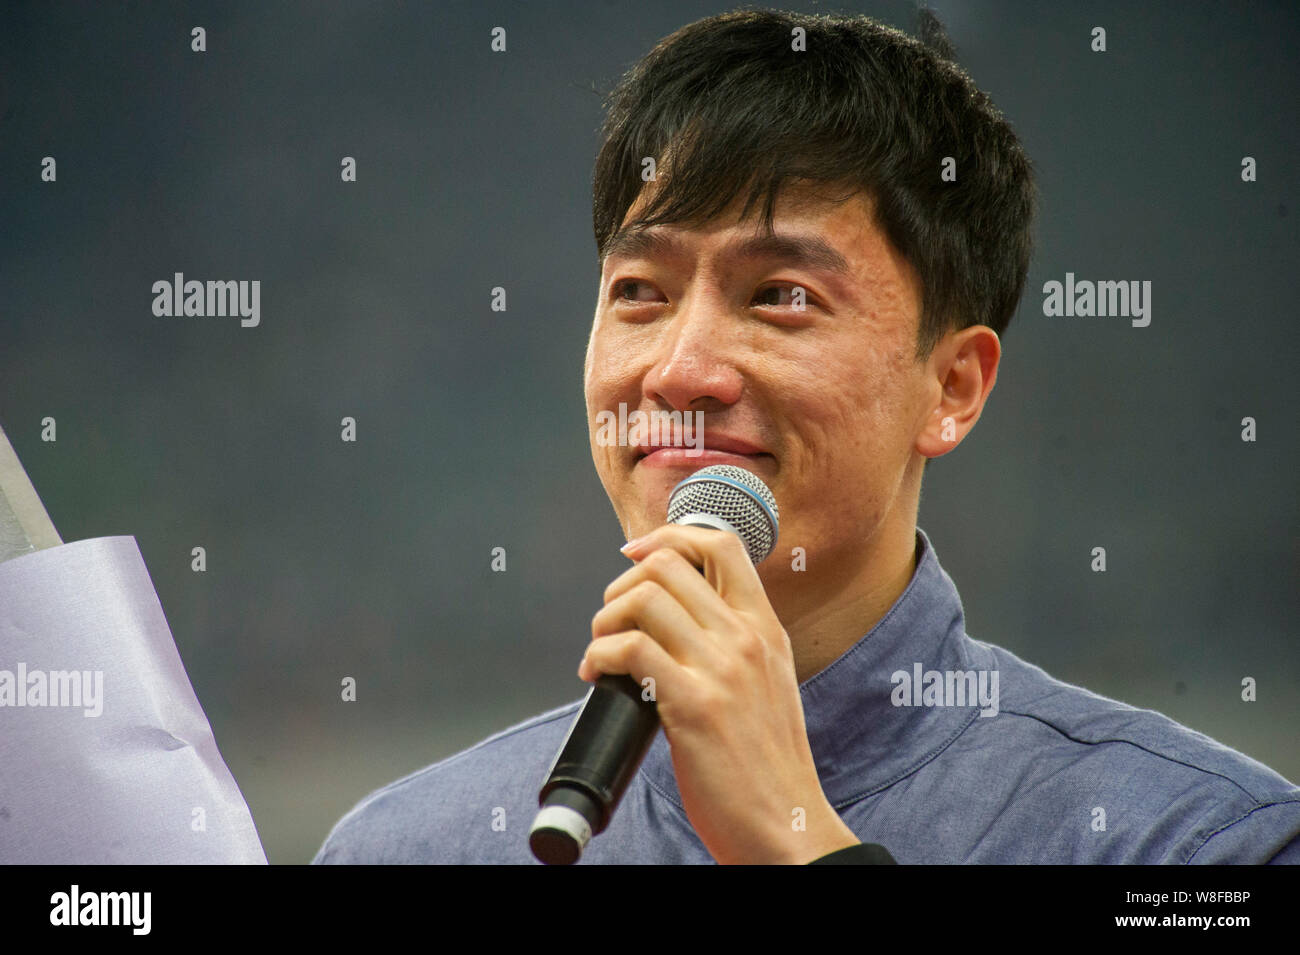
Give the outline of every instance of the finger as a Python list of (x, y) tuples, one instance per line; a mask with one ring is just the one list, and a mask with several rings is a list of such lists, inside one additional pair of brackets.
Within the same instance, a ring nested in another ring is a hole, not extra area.
[(630, 630), (641, 630), (648, 634), (672, 656), (685, 661), (699, 655), (691, 652), (691, 647), (700, 645), (702, 637), (701, 629), (695, 620), (668, 591), (654, 581), (644, 580), (603, 607), (593, 616), (592, 631), (593, 642), (608, 635)]
[(661, 686), (674, 684), (681, 672), (681, 667), (657, 641), (643, 631), (631, 630), (605, 636), (589, 644), (578, 670), (579, 678), (592, 683), (602, 674), (618, 675), (627, 674), (643, 686), (648, 678), (654, 681), (647, 689), (653, 688), (656, 700)]
[(742, 541), (735, 534), (710, 528), (667, 524), (635, 541), (623, 553), (639, 563), (655, 550), (665, 547), (670, 547), (703, 572), (712, 589), (732, 608), (739, 610), (765, 606), (767, 601), (762, 583)]
[(697, 567), (671, 547), (661, 547), (651, 552), (617, 578), (606, 588), (604, 599), (607, 604), (647, 580), (657, 583), (681, 605), (700, 627), (706, 630), (718, 630), (736, 624), (735, 613), (712, 587)]

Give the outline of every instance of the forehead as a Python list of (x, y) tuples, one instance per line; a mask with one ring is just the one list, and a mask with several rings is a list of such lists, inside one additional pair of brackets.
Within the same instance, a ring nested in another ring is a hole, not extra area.
[[(775, 233), (809, 230), (813, 231), (832, 230), (839, 238), (860, 238), (875, 230), (874, 203), (868, 194), (798, 182), (785, 185), (774, 201), (772, 228)], [(646, 210), (655, 195), (656, 183), (648, 185), (627, 212), (607, 251), (612, 252), (644, 251), (655, 245), (666, 246), (665, 239), (754, 237), (763, 234), (762, 222), (756, 206), (745, 220), (741, 219), (744, 195), (737, 195), (723, 211), (707, 222), (675, 222), (643, 228), (635, 222)]]

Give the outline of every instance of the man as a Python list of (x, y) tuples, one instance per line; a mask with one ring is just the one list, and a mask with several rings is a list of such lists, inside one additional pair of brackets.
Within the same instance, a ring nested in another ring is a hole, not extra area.
[[(1009, 126), (967, 76), (929, 47), (869, 20), (745, 12), (704, 19), (669, 36), (624, 78), (613, 99), (595, 172), (595, 233), (603, 271), (583, 376), (595, 464), (626, 536), (633, 566), (607, 587), (578, 675), (625, 674), (653, 683), (663, 728), (607, 830), (587, 847), (583, 862), (803, 863), (851, 858), (861, 842), (885, 847), (865, 862), (1300, 862), (1300, 790), (1262, 765), (1164, 718), (1059, 682), (1004, 650), (966, 635), (959, 596), (916, 520), (924, 463), (949, 451), (972, 430), (996, 381), (1001, 339), (1027, 276), (1034, 195), (1030, 165)], [(519, 725), (371, 795), (335, 826), (317, 862), (532, 862), (526, 838), (546, 771), (580, 707), (577, 702)], [(767, 482), (782, 511), (779, 547), (755, 569), (734, 535), (663, 523), (670, 488), (698, 468), (718, 462), (746, 467)], [(609, 446), (596, 438), (598, 416), (619, 407), (646, 412), (703, 412), (703, 454), (666, 439), (657, 446)]]

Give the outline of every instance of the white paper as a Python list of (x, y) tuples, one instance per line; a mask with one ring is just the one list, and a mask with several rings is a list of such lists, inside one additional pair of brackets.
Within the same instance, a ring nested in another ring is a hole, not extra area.
[(209, 724), (193, 691), (135, 539), (121, 536), (85, 540), (44, 549), (0, 563), (0, 863), (57, 864), (267, 863), (249, 809), (218, 750)]

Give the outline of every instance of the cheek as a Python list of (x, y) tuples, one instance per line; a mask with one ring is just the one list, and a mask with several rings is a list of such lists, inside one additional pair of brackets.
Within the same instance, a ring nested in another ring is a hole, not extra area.
[(588, 344), (585, 367), (586, 390), (604, 394), (625, 391), (639, 380), (639, 372), (648, 351), (647, 345), (615, 324), (605, 322), (598, 318), (595, 323)]
[(790, 533), (827, 544), (842, 538), (858, 538), (869, 533), (886, 512), (894, 492), (898, 470), (909, 448), (910, 411), (906, 401), (907, 367), (896, 358), (897, 348), (886, 352), (866, 351), (860, 341), (820, 350), (817, 361), (800, 365), (805, 371), (796, 378), (788, 376), (777, 394), (782, 419), (797, 443), (790, 481), (782, 488), (791, 520)]
[(584, 372), (584, 392), (589, 415), (594, 419), (595, 414), (602, 410), (617, 410), (617, 403), (620, 395), (626, 392), (627, 371), (613, 357), (605, 342), (598, 334), (593, 336), (588, 349)]
[(903, 415), (901, 384), (896, 367), (882, 363), (876, 355), (864, 354), (861, 345), (822, 350), (816, 361), (802, 366), (804, 370), (799, 379), (786, 381), (783, 415), (801, 437), (813, 459), (810, 463), (827, 471), (855, 470), (871, 464), (892, 442)]
[(616, 444), (598, 440), (609, 419), (602, 412), (611, 413), (617, 421), (620, 403), (625, 403), (629, 412), (640, 405), (640, 378), (633, 362), (620, 360), (626, 350), (616, 347), (617, 342), (611, 342), (606, 330), (597, 321), (590, 339), (584, 364), (583, 382), (589, 446), (598, 475), (613, 501), (621, 522), (622, 515), (616, 499), (628, 478), (620, 463), (625, 450)]

